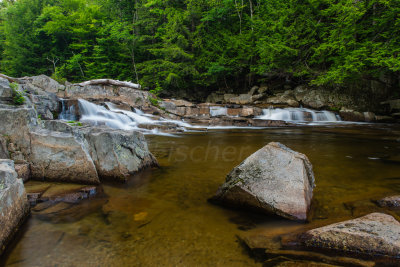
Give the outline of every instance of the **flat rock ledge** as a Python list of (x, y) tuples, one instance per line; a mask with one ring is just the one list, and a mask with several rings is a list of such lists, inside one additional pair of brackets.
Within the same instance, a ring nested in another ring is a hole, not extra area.
[(396, 219), (389, 215), (381, 213), (372, 213), (365, 216), (355, 219), (329, 225), (311, 230), (301, 235), (300, 239), (305, 246), (311, 248), (316, 248), (325, 249), (355, 254), (362, 254), (369, 257), (378, 256), (387, 256), (395, 258), (400, 258), (400, 224)]
[(271, 142), (250, 156), (228, 174), (225, 182), (218, 190), (215, 196), (209, 201), (236, 207), (250, 208), (257, 211), (268, 214), (275, 214), (291, 220), (305, 221), (309, 210), (315, 184), (314, 176), (311, 163), (305, 155), (294, 151), (279, 143)]
[(29, 213), (30, 209), (22, 179), (18, 179), (14, 167), (14, 163), (12, 160), (4, 159), (0, 159), (0, 256), (5, 248)]

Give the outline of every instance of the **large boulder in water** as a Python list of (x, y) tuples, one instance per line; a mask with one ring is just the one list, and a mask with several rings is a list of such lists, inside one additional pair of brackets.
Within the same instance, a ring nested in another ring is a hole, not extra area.
[(247, 207), (269, 214), (273, 213), (289, 219), (298, 220), (306, 220), (312, 197), (315, 184), (312, 166), (307, 157), (303, 154), (294, 151), (279, 143), (271, 142), (250, 156), (228, 174), (226, 181), (219, 189), (216, 194), (211, 200), (232, 206)]
[(329, 249), (349, 253), (356, 253), (363, 254), (367, 256), (389, 256), (398, 258), (400, 254), (400, 223), (391, 216), (383, 213), (372, 213), (365, 216), (355, 219), (333, 224), (308, 231), (301, 237), (305, 246), (312, 248)]
[(12, 237), (29, 212), (29, 205), (22, 180), (17, 178), (17, 174), (14, 169), (14, 163), (12, 160), (0, 159), (0, 256), (5, 247)]
[(83, 131), (88, 144), (89, 152), (95, 164), (100, 177), (120, 181), (126, 181), (127, 177), (145, 168), (158, 165), (156, 160), (153, 155), (149, 152), (146, 141), (143, 134), (137, 131), (128, 131), (112, 129), (105, 127), (93, 127)]
[(31, 153), (29, 159), (31, 163), (32, 178), (35, 179), (55, 181), (61, 181), (90, 184), (95, 184), (99, 183), (99, 180), (95, 166), (83, 141), (70, 133), (52, 131), (45, 129), (37, 129), (31, 132)]
[(60, 121), (45, 121), (44, 127), (49, 130), (63, 133), (74, 136), (75, 140), (82, 144), (84, 150), (87, 151), (93, 161), (100, 178), (105, 178), (118, 181), (125, 181), (131, 175), (145, 168), (158, 165), (156, 160), (149, 150), (144, 136), (141, 132), (135, 131), (128, 131), (113, 129), (106, 126), (98, 127), (75, 127)]

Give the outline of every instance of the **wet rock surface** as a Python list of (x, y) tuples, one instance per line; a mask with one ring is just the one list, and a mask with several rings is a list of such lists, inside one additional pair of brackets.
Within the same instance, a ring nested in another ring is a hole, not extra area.
[(246, 207), (269, 214), (276, 214), (283, 217), (294, 220), (306, 220), (308, 211), (311, 203), (313, 189), (315, 186), (314, 176), (311, 164), (306, 156), (290, 149), (279, 143), (270, 143), (257, 151), (236, 167), (228, 174), (226, 181), (218, 190), (216, 194), (211, 200), (218, 203), (221, 203), (236, 207)]
[(396, 208), (400, 208), (400, 195), (394, 195), (396, 196), (391, 196), (383, 198), (377, 201), (378, 205), (382, 207)]
[(355, 219), (329, 225), (308, 231), (301, 236), (301, 241), (306, 247), (313, 248), (327, 249), (336, 251), (360, 254), (366, 256), (386, 256), (398, 258), (400, 253), (400, 224), (396, 219), (389, 215), (381, 213), (372, 213), (365, 216)]
[(22, 180), (17, 178), (17, 174), (14, 169), (14, 164), (12, 160), (0, 159), (0, 226), (1, 224), (0, 233), (0, 256), (3, 251), (21, 224), (29, 213), (29, 205)]

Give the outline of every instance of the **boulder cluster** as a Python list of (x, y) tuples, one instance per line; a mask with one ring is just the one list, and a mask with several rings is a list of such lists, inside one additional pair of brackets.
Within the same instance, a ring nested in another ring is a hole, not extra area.
[[(123, 182), (130, 176), (147, 167), (156, 166), (157, 162), (149, 150), (144, 136), (141, 132), (112, 129), (106, 126), (92, 126), (55, 120), (60, 109), (60, 95), (75, 95), (86, 94), (95, 97), (122, 99), (128, 103), (145, 101), (147, 93), (129, 88), (118, 88), (118, 92), (111, 87), (103, 86), (81, 86), (75, 85), (63, 86), (46, 76), (39, 76), (18, 79), (18, 83), (11, 83), (8, 79), (0, 78), (0, 222), (1, 226), (0, 237), (0, 249), (4, 249), (5, 245), (29, 212), (29, 206), (23, 183), (28, 179), (89, 184), (99, 184), (101, 179)], [(16, 102), (15, 97), (23, 97), (23, 101)]]
[[(375, 266), (375, 262), (360, 260), (358, 257), (372, 259), (379, 258), (381, 263), (398, 265), (398, 260), (400, 256), (400, 223), (393, 216), (383, 213), (376, 212), (361, 217), (316, 228), (311, 225), (299, 226), (297, 228), (314, 228), (306, 231), (298, 230), (293, 233), (288, 233), (284, 231), (276, 236), (261, 228), (245, 234), (239, 238), (250, 248), (258, 251), (264, 249), (266, 254), (271, 256), (282, 255), (303, 259), (311, 259), (339, 265), (364, 266)], [(210, 201), (236, 208), (244, 208), (270, 215), (277, 215), (287, 219), (306, 222), (310, 221), (311, 206), (315, 181), (311, 163), (305, 155), (294, 151), (279, 143), (271, 142), (248, 157), (228, 174), (225, 182)], [(398, 209), (400, 196), (390, 196), (377, 201), (378, 206)], [(356, 258), (338, 257), (332, 257), (316, 252), (297, 251), (301, 248), (334, 252), (346, 255), (354, 255)], [(272, 240), (282, 240), (280, 244)], [(291, 250), (294, 246), (296, 250)]]
[(313, 88), (308, 86), (300, 85), (296, 87), (292, 87), (287, 85), (279, 90), (271, 89), (268, 85), (262, 84), (259, 86), (253, 86), (248, 93), (240, 94), (235, 94), (219, 91), (211, 93), (207, 98), (206, 103), (215, 103), (227, 105), (260, 106), (287, 107), (304, 107), (319, 110), (323, 109), (330, 110), (337, 112), (344, 121), (371, 122), (394, 122), (400, 118), (400, 99), (390, 100), (375, 104), (373, 109), (371, 103), (362, 99), (355, 93), (345, 90), (320, 88), (318, 87)]

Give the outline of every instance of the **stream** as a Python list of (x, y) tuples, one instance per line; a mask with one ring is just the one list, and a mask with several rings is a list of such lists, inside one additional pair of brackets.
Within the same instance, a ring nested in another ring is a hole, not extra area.
[(271, 233), (284, 231), (289, 232), (305, 225), (279, 218), (216, 206), (207, 201), (224, 181), (226, 174), (248, 156), (271, 141), (280, 142), (294, 150), (306, 154), (313, 165), (316, 181), (313, 203), (313, 211), (310, 219), (311, 223), (325, 223), (358, 217), (381, 209), (370, 201), (389, 195), (400, 193), (400, 126), (377, 124), (355, 124), (325, 125), (259, 129), (215, 129), (202, 132), (177, 133), (173, 136), (146, 135), (150, 150), (159, 161), (161, 168), (144, 171), (134, 176), (126, 184), (102, 183), (103, 197), (79, 203), (73, 213), (54, 213), (43, 216), (34, 212), (0, 263), (6, 266), (217, 266), (262, 266), (261, 262), (251, 256), (238, 239), (241, 234), (258, 228)]

